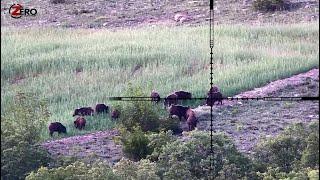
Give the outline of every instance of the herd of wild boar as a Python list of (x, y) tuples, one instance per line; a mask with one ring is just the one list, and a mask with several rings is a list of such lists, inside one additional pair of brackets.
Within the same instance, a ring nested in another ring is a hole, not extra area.
[[(190, 92), (182, 91), (175, 91), (164, 98), (163, 106), (166, 108), (168, 112), (170, 117), (174, 116), (178, 117), (180, 121), (184, 120), (187, 122), (189, 131), (194, 130), (198, 122), (198, 120), (195, 115), (195, 112), (189, 107), (179, 105), (180, 100), (192, 99), (192, 95)], [(109, 106), (102, 104), (97, 104), (94, 109), (91, 107), (82, 107), (74, 110), (73, 117), (77, 116), (74, 122), (75, 128), (82, 130), (86, 124), (86, 120), (83, 116), (91, 116), (95, 114), (109, 113)], [(205, 104), (208, 106), (213, 106), (217, 102), (222, 105), (223, 96), (217, 86), (212, 86), (208, 92)], [(67, 133), (66, 127), (59, 122), (54, 122), (49, 125), (49, 133), (51, 137), (54, 132), (63, 133)], [(161, 101), (160, 94), (153, 89), (150, 96), (152, 101), (156, 104)], [(115, 120), (120, 117), (120, 111), (114, 108), (113, 108), (111, 112), (111, 118)]]

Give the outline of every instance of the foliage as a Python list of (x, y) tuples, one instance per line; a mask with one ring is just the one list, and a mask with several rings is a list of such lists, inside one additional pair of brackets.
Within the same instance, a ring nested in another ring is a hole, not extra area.
[(319, 169), (319, 122), (315, 123), (314, 123), (309, 126), (309, 134), (307, 138), (306, 139), (306, 146), (302, 153), (301, 162), (301, 166), (304, 167), (313, 167), (311, 168), (318, 167)]
[[(177, 140), (162, 147), (162, 151), (159, 156), (159, 160), (157, 161), (158, 169), (158, 174), (165, 179), (205, 179), (209, 177), (217, 178), (227, 174), (227, 173), (237, 169), (232, 175), (237, 178), (243, 178), (252, 172), (252, 165), (248, 158), (244, 157), (241, 153), (239, 153), (233, 143), (225, 136), (221, 134), (213, 134), (213, 151), (214, 156), (210, 156), (210, 136), (205, 132), (193, 131), (186, 137), (185, 141)], [(210, 169), (210, 159), (211, 157), (214, 163), (211, 172)]]
[(1, 179), (23, 179), (26, 173), (48, 163), (50, 159), (46, 151), (36, 144), (41, 140), (40, 133), (45, 127), (49, 117), (49, 113), (45, 101), (37, 99), (32, 94), (18, 93), (11, 105), (5, 113), (5, 114), (1, 116)]
[(138, 162), (134, 162), (128, 159), (122, 158), (118, 163), (117, 162), (113, 168), (114, 172), (114, 173), (123, 179), (133, 180), (148, 179), (152, 180), (156, 180), (160, 179), (156, 174), (156, 164), (145, 159), (141, 160)]
[(181, 129), (180, 124), (180, 120), (176, 117), (167, 117), (165, 118), (160, 118), (160, 124), (159, 129), (162, 130), (166, 131), (170, 130), (174, 133), (172, 134), (181, 134), (183, 130)]
[[(130, 132), (135, 125), (139, 125), (143, 131), (157, 131), (159, 127), (159, 119), (158, 115), (154, 106), (152, 106), (151, 102), (143, 101), (131, 101), (127, 103), (126, 103), (124, 107), (122, 113), (121, 111), (120, 121)], [(133, 88), (130, 84), (126, 95), (126, 96), (133, 97), (148, 97), (142, 92), (141, 88)]]
[(286, 173), (288, 173), (293, 170), (297, 170), (298, 171), (302, 168), (318, 168), (319, 160), (319, 121), (306, 126), (300, 123), (292, 126), (286, 129), (283, 133), (278, 136), (274, 138), (263, 141), (257, 146), (255, 155), (255, 159), (259, 164), (264, 166), (264, 172), (267, 167), (272, 168), (279, 168), (279, 171)]
[(129, 158), (135, 161), (137, 161), (143, 158), (146, 158), (146, 156), (152, 153), (152, 149), (148, 146), (149, 142), (150, 142), (148, 138), (139, 126), (134, 126), (132, 132), (128, 131), (125, 129), (120, 129), (120, 138), (122, 145), (124, 154)]
[(113, 173), (111, 168), (104, 162), (100, 161), (97, 161), (91, 164), (87, 164), (83, 162), (77, 161), (73, 163), (66, 166), (55, 168), (50, 169), (46, 167), (42, 167), (37, 170), (38, 171), (32, 172), (26, 177), (26, 180), (52, 180), (73, 179), (83, 180), (92, 179), (102, 180), (109, 179), (115, 180), (120, 179), (120, 178)]
[(266, 172), (262, 173), (257, 173), (259, 177), (263, 179), (264, 180), (272, 180), (276, 179), (285, 180), (294, 179), (309, 180), (307, 179), (314, 180), (318, 180), (319, 178), (319, 170), (317, 169), (302, 169), (298, 171), (291, 171), (287, 173), (281, 171), (279, 167), (275, 168), (268, 167), (268, 169)]
[(270, 11), (283, 10), (288, 8), (288, 3), (284, 0), (254, 0), (253, 3), (253, 7), (255, 10), (264, 11)]
[(152, 154), (146, 157), (152, 161), (157, 161), (160, 153), (162, 152), (162, 148), (168, 144), (171, 143), (177, 139), (175, 138), (177, 137), (173, 136), (172, 131), (160, 131), (159, 133), (155, 133), (148, 135), (150, 142), (148, 145), (153, 150)]

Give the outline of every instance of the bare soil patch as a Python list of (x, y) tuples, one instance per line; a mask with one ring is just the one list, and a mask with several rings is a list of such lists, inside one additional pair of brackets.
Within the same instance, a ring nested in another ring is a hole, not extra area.
[[(29, 27), (33, 26), (75, 28), (111, 28), (134, 27), (142, 25), (163, 25), (176, 26), (185, 25), (190, 26), (197, 25), (209, 22), (209, 1), (187, 0), (154, 1), (132, 0), (72, 0), (31, 0), (21, 4), (25, 7), (32, 8), (36, 8), (38, 12), (35, 17), (24, 17), (17, 19), (11, 18), (9, 14), (9, 9), (12, 4), (12, 1), (1, 1), (1, 26), (10, 26)], [(267, 23), (297, 23), (315, 21), (319, 20), (319, 0), (291, 0), (290, 9), (285, 11), (265, 12), (254, 11), (252, 7), (252, 0), (215, 0), (215, 14), (214, 18), (216, 24), (253, 24), (257, 25)], [(187, 17), (179, 18), (175, 21), (175, 16), (180, 13), (187, 14)]]
[[(313, 121), (319, 121), (319, 101), (287, 101), (283, 102), (277, 101), (229, 101), (225, 100), (222, 105), (214, 107), (213, 116), (213, 129), (217, 132), (225, 132), (234, 140), (239, 150), (246, 153), (252, 153), (254, 147), (260, 139), (278, 135), (285, 128), (291, 124), (296, 123), (309, 123)], [(319, 97), (319, 69), (314, 69), (304, 73), (300, 74), (284, 79), (272, 82), (265, 86), (250, 91), (244, 92), (235, 97), (261, 97), (265, 96), (282, 97), (302, 97), (304, 96)], [(201, 106), (195, 109), (199, 118), (200, 122), (198, 126), (199, 130), (210, 130), (210, 106)]]

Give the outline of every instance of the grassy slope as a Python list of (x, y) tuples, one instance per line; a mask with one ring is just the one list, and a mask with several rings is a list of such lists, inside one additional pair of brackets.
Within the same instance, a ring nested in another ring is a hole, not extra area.
[[(204, 96), (209, 86), (209, 66), (208, 27), (179, 27), (173, 28), (155, 27), (140, 29), (127, 29), (114, 32), (106, 30), (80, 30), (46, 29), (21, 30), (1, 29), (1, 111), (4, 111), (14, 92), (21, 90), (35, 93), (48, 99), (53, 121), (61, 121), (69, 127), (71, 134), (79, 133), (72, 128), (73, 120), (71, 114), (74, 108), (81, 106), (91, 106), (98, 102), (106, 102), (106, 97), (122, 95), (129, 82), (142, 87), (148, 95), (153, 88), (158, 90), (163, 97), (172, 91), (182, 89), (190, 91), (197, 97)], [(224, 94), (229, 96), (245, 90), (260, 86), (270, 81), (292, 75), (318, 66), (319, 52), (319, 32), (318, 23), (313, 24), (283, 25), (260, 27), (228, 26), (220, 26), (215, 29), (214, 70), (214, 83), (220, 86)], [(88, 131), (107, 128), (113, 126), (109, 119), (97, 117), (92, 120), (94, 125), (88, 127)], [(132, 75), (132, 70), (139, 64), (143, 66)], [(82, 72), (77, 74), (75, 70), (83, 68)], [(16, 79), (22, 79), (19, 83)]]

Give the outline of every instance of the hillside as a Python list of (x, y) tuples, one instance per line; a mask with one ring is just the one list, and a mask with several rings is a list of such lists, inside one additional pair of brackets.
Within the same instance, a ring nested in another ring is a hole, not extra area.
[[(1, 26), (40, 27), (57, 27), (80, 28), (106, 28), (133, 27), (143, 25), (161, 24), (168, 25), (191, 25), (208, 24), (209, 14), (209, 1), (197, 0), (150, 1), (134, 0), (99, 0), (95, 1), (87, 0), (33, 0), (21, 3), (24, 7), (37, 8), (38, 14), (34, 17), (23, 17), (19, 19), (14, 19), (9, 16), (8, 9), (11, 5), (11, 2), (5, 1), (1, 1)], [(319, 19), (319, 1), (315, 0), (290, 0), (291, 4), (289, 10), (272, 12), (267, 13), (254, 11), (252, 8), (252, 0), (215, 0), (215, 24), (248, 24), (257, 25), (267, 23), (302, 23), (316, 21)], [(189, 20), (184, 22), (176, 22), (174, 19), (175, 14), (179, 12), (185, 12), (189, 14)]]

